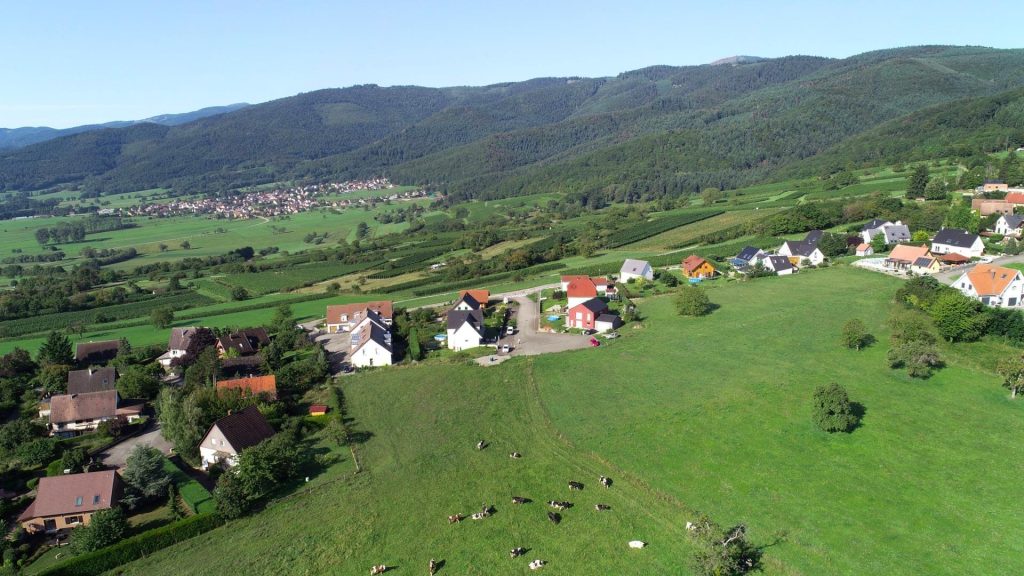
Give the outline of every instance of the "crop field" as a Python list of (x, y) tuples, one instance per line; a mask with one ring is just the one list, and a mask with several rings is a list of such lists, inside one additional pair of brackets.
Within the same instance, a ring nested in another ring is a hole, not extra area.
[(731, 211), (673, 229), (626, 246), (638, 250), (667, 250), (696, 244), (702, 235), (733, 226), (764, 218), (778, 212), (780, 208), (768, 208), (756, 210)]

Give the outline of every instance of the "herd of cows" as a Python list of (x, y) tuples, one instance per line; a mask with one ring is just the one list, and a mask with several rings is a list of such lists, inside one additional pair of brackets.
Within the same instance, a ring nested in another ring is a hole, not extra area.
[[(468, 517), (474, 520), (484, 520), (496, 512), (495, 506), (488, 504), (484, 504), (480, 511), (467, 515), (459, 513), (447, 516), (448, 524), (453, 524), (461, 522)], [(573, 507), (573, 503), (568, 501), (548, 500), (547, 505), (559, 511), (563, 511)], [(433, 576), (443, 566), (444, 562), (431, 559), (429, 563), (429, 575)], [(529, 549), (522, 547), (515, 547), (509, 551), (510, 558), (515, 559), (525, 555)], [(388, 571), (389, 567), (383, 564), (371, 566), (370, 575), (375, 576)], [(547, 517), (552, 523), (558, 525), (563, 518), (557, 511), (547, 511)], [(524, 505), (534, 502), (529, 498), (514, 495), (511, 500), (514, 505)], [(547, 564), (547, 560), (535, 559), (528, 564), (530, 570), (538, 570)], [(573, 480), (569, 480), (568, 485), (570, 491), (582, 491), (586, 487), (583, 483)], [(601, 475), (598, 482), (606, 488), (610, 488), (613, 482), (611, 478)], [(612, 509), (609, 505), (598, 503), (594, 507), (596, 511), (607, 511)], [(481, 439), (476, 445), (477, 450), (483, 450), (488, 447), (488, 443)], [(522, 454), (517, 451), (513, 451), (508, 456), (513, 459), (522, 459)], [(630, 547), (637, 547), (631, 542)]]

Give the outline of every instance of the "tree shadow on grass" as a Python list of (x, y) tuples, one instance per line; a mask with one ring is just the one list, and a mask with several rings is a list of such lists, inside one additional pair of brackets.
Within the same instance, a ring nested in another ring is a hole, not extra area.
[(851, 402), (850, 405), (852, 414), (857, 418), (846, 432), (851, 433), (862, 426), (864, 418), (867, 413), (867, 408), (861, 402)]

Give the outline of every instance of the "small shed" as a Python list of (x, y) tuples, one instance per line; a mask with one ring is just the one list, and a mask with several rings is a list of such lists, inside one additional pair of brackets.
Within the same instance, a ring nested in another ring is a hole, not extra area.
[(327, 413), (329, 409), (327, 405), (319, 404), (314, 404), (309, 407), (309, 416), (323, 416)]

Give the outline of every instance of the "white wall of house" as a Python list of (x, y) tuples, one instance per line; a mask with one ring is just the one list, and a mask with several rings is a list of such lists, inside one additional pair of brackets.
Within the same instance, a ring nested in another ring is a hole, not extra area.
[(980, 238), (977, 238), (971, 246), (967, 248), (932, 242), (931, 251), (934, 254), (943, 254), (956, 253), (969, 258), (982, 256), (984, 249), (984, 245)]
[(1020, 229), (1012, 228), (1009, 227), (1004, 217), (1001, 216), (996, 222), (993, 229), (995, 233), (1005, 236), (1019, 236)]
[(69, 422), (55, 423), (51, 423), (51, 429), (52, 433), (65, 433), (70, 432), (77, 433), (93, 431), (103, 422), (109, 420), (113, 420), (114, 416), (95, 419)]
[(452, 350), (459, 351), (470, 348), (479, 347), (482, 343), (482, 337), (468, 322), (463, 324), (457, 329), (453, 330), (451, 329), (447, 330), (447, 347)]
[(1007, 308), (1020, 308), (1024, 307), (1024, 275), (1018, 274), (1016, 278), (1005, 288), (1002, 294), (996, 295), (979, 296), (974, 286), (970, 281), (967, 275), (965, 274), (952, 284), (952, 286), (968, 297), (981, 301), (983, 304), (994, 307)]
[(609, 332), (615, 328), (612, 322), (595, 321), (594, 328), (597, 332), (602, 333)]
[(594, 299), (591, 295), (590, 297), (572, 297), (568, 298), (567, 309), (570, 309), (582, 303)]
[(390, 366), (392, 363), (392, 353), (375, 341), (370, 340), (355, 352), (351, 354), (348, 360), (351, 365), (358, 367), (369, 367)]

